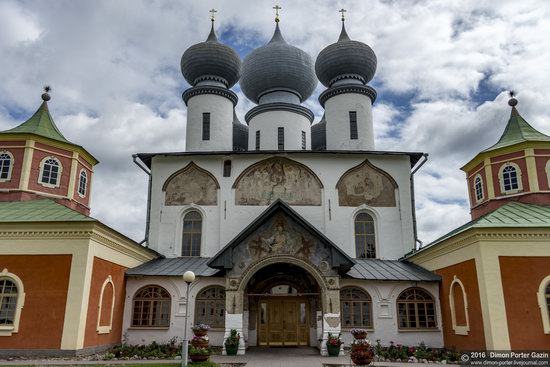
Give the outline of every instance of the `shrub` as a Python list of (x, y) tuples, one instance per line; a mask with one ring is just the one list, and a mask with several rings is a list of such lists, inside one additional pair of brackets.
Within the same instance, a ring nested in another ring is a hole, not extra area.
[(341, 337), (341, 334), (335, 335), (328, 333), (327, 345), (338, 346), (342, 345), (343, 343), (340, 337)]
[(230, 334), (225, 341), (225, 345), (228, 346), (235, 346), (239, 345), (240, 337), (236, 329), (231, 329)]

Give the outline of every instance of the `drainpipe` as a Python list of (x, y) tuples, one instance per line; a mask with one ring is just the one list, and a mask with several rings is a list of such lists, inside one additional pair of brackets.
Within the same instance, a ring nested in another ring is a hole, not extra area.
[(138, 158), (137, 154), (133, 154), (133, 162), (145, 172), (149, 176), (148, 187), (147, 207), (146, 222), (145, 232), (144, 239), (138, 244), (142, 246), (145, 242), (145, 247), (148, 247), (148, 241), (150, 222), (151, 199), (152, 181), (152, 177), (150, 169), (149, 169), (136, 159)]
[[(412, 252), (414, 252), (422, 247), (423, 243), (418, 237), (417, 225), (416, 214), (415, 202), (414, 181), (414, 174), (427, 162), (429, 154), (425, 152), (422, 157), (423, 159), (412, 171), (410, 177), (411, 204), (412, 208), (413, 226), (414, 235), (415, 243), (415, 247)], [(418, 244), (418, 249), (417, 247)]]

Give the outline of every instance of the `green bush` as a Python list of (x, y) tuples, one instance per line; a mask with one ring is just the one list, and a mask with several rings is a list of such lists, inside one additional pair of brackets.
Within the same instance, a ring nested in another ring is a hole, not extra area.
[(177, 341), (174, 337), (168, 344), (160, 344), (153, 342), (148, 345), (129, 345), (125, 343), (117, 345), (111, 348), (106, 355), (112, 355), (112, 357), (108, 359), (115, 358), (131, 358), (135, 356), (139, 358), (155, 358), (164, 359), (173, 358), (176, 356), (181, 355), (181, 343), (177, 343)]
[(445, 360), (449, 362), (457, 362), (460, 357), (460, 353), (453, 349), (435, 348), (428, 347), (423, 341), (417, 347), (398, 344), (391, 342), (389, 346), (383, 346), (379, 340), (377, 340), (374, 349), (375, 355), (386, 360), (395, 360), (399, 359), (402, 361), (407, 361), (410, 357), (414, 357), (419, 361), (425, 359), (429, 361), (441, 361)]

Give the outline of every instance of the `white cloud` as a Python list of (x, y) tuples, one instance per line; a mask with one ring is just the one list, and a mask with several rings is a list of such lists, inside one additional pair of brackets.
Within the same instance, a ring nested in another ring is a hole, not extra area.
[[(236, 46), (258, 47), (269, 39), (274, 29), (272, 3), (252, 0), (188, 2), (169, 0), (152, 2), (144, 0), (90, 1), (6, 1), (0, 6), (0, 130), (13, 127), (32, 114), (39, 104), (42, 84), (50, 84), (54, 87), (50, 109), (61, 130), (71, 140), (85, 147), (100, 160), (94, 179), (92, 214), (106, 223), (138, 240), (142, 238), (144, 229), (147, 177), (132, 163), (131, 154), (141, 151), (184, 151), (186, 110), (180, 93), (187, 87), (179, 71), (181, 53), (190, 45), (204, 40), (209, 30), (208, 9), (218, 8), (217, 34), (230, 31)], [(517, 89), (521, 114), (534, 126), (548, 134), (550, 68), (546, 66), (550, 58), (550, 7), (545, 0), (501, 1), (480, 0), (444, 1), (371, 1), (353, 0), (337, 2), (281, 1), (281, 29), (286, 40), (315, 56), (322, 48), (336, 40), (340, 31), (339, 8), (348, 8), (346, 25), (349, 35), (372, 46), (378, 57), (378, 71), (373, 83), (380, 95), (373, 112), (378, 149), (422, 151), (431, 154), (428, 163), (415, 175), (420, 238), (426, 243), (469, 219), (464, 173), (459, 168), (477, 153), (498, 140), (509, 114), (505, 94), (493, 95), (486, 90)], [(314, 111), (318, 121), (322, 113), (316, 98), (323, 88), (320, 84), (306, 105)], [(236, 111), (241, 119), (252, 106), (237, 89), (240, 101)]]

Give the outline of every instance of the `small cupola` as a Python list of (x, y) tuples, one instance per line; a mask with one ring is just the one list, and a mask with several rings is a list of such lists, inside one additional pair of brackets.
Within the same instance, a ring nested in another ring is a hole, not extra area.
[(51, 98), (50, 94), (51, 88), (45, 87), (40, 107), (30, 118), (18, 126), (0, 133), (0, 201), (23, 201), (47, 197), (84, 214), (88, 215), (90, 210), (90, 197), (93, 168), (98, 162), (88, 151), (81, 146), (67, 140), (56, 125), (49, 111), (48, 102)]
[(503, 132), (497, 143), (479, 153), (461, 169), (466, 172), (471, 206), (471, 217), (475, 219), (494, 210), (511, 201), (533, 204), (543, 204), (550, 205), (550, 158), (548, 154), (550, 150), (550, 137), (532, 127), (521, 115), (518, 110), (518, 101), (515, 97), (514, 92), (510, 92), (510, 97), (508, 104), (511, 108), (510, 115)]

